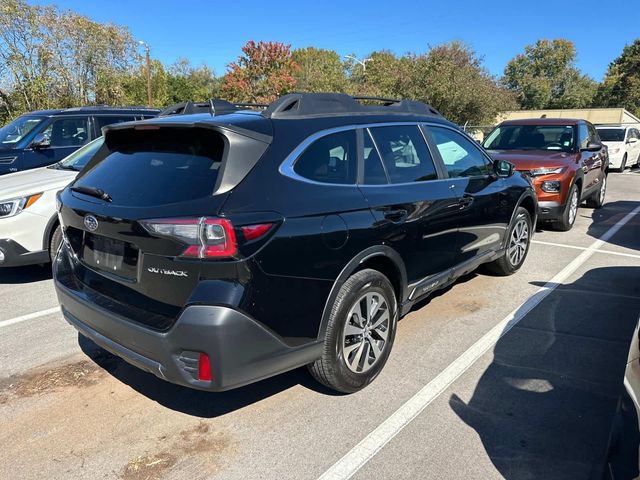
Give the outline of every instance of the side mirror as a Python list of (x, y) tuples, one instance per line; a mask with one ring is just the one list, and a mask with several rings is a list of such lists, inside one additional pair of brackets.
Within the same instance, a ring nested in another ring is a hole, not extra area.
[(627, 143), (632, 144), (636, 143), (638, 140), (635, 138), (629, 138), (627, 142)]
[(30, 145), (32, 149), (40, 149), (49, 147), (51, 145), (51, 141), (49, 136), (48, 136), (43, 133), (38, 133)]
[(580, 149), (583, 151), (595, 152), (600, 150), (602, 148), (602, 144), (599, 142), (590, 141), (587, 145), (586, 148)]
[(513, 174), (515, 169), (515, 165), (507, 161), (503, 160), (494, 160), (493, 166), (495, 174), (499, 177), (504, 178), (509, 177)]

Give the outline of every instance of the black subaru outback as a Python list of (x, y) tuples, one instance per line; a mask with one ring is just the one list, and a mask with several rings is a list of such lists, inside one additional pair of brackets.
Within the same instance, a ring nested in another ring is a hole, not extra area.
[(481, 147), (431, 107), (419, 102), (361, 99), (339, 94), (291, 94), (280, 98), (263, 111), (252, 111), (220, 101), (210, 102), (207, 113), (180, 115), (106, 127), (104, 144), (77, 179), (59, 196), (59, 214), (65, 237), (54, 266), (56, 288), (65, 318), (84, 336), (136, 366), (171, 382), (214, 392), (237, 387), (307, 364), (317, 380), (341, 392), (354, 392), (368, 385), (384, 367), (392, 347), (398, 319), (420, 300), (484, 263), (499, 274), (512, 274), (524, 263), (536, 219), (536, 199), (530, 183), (507, 162), (493, 162)]

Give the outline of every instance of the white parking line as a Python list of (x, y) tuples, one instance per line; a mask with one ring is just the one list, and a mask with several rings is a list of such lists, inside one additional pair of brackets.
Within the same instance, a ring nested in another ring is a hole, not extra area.
[(0, 321), (0, 328), (19, 323), (25, 321), (42, 317), (55, 313), (60, 311), (60, 307), (56, 307), (47, 309), (21, 316), (6, 320)]
[[(580, 250), (586, 251), (591, 249), (591, 247), (583, 247), (571, 245), (552, 242), (542, 241), (536, 240), (532, 240), (531, 243), (544, 245), (561, 247)], [(640, 255), (614, 251), (597, 249), (593, 251), (597, 253), (615, 255), (640, 259)]]
[(458, 378), (463, 374), (504, 335), (556, 288), (560, 285), (582, 265), (604, 244), (632, 218), (640, 212), (640, 205), (615, 224), (588, 248), (564, 268), (521, 305), (513, 311), (455, 360), (382, 423), (320, 476), (320, 480), (340, 480), (349, 479), (384, 447), (390, 441)]

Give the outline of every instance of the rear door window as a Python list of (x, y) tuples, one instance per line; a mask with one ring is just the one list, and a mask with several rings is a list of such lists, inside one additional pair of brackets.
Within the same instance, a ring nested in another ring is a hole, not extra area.
[(367, 185), (374, 185), (387, 184), (388, 182), (387, 176), (381, 160), (376, 148), (368, 131), (364, 130), (364, 137), (363, 149), (364, 159), (364, 174), (363, 183)]
[(384, 167), (391, 183), (396, 184), (432, 180), (437, 179), (437, 173), (431, 156), (419, 127), (415, 125), (398, 125), (400, 126), (378, 127), (370, 129), (371, 134), (380, 153)]
[(113, 204), (132, 206), (148, 206), (175, 203), (204, 197), (213, 193), (223, 157), (224, 143), (221, 134), (207, 130), (192, 128), (176, 129), (146, 130), (145, 131), (123, 130), (111, 132), (107, 140), (105, 157), (78, 180), (75, 185), (95, 187), (102, 189), (112, 197)]
[(357, 171), (357, 158), (356, 135), (355, 129), (327, 135), (317, 140), (308, 147), (295, 162), (293, 169), (299, 175), (310, 180), (322, 183), (337, 184), (355, 184)]
[(95, 116), (94, 118), (96, 129), (97, 134), (99, 137), (102, 133), (101, 130), (104, 126), (126, 122), (135, 120), (135, 116)]

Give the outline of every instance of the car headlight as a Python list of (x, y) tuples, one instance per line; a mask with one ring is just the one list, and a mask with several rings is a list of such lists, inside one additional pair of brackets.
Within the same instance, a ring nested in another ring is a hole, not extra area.
[(530, 170), (530, 175), (533, 176), (538, 176), (552, 174), (557, 174), (562, 173), (565, 169), (565, 167), (542, 167), (544, 168), (539, 168)]
[(42, 192), (37, 194), (10, 199), (8, 200), (0, 201), (0, 218), (6, 218), (11, 217), (16, 215), (26, 208), (27, 208), (37, 201), (42, 196)]

